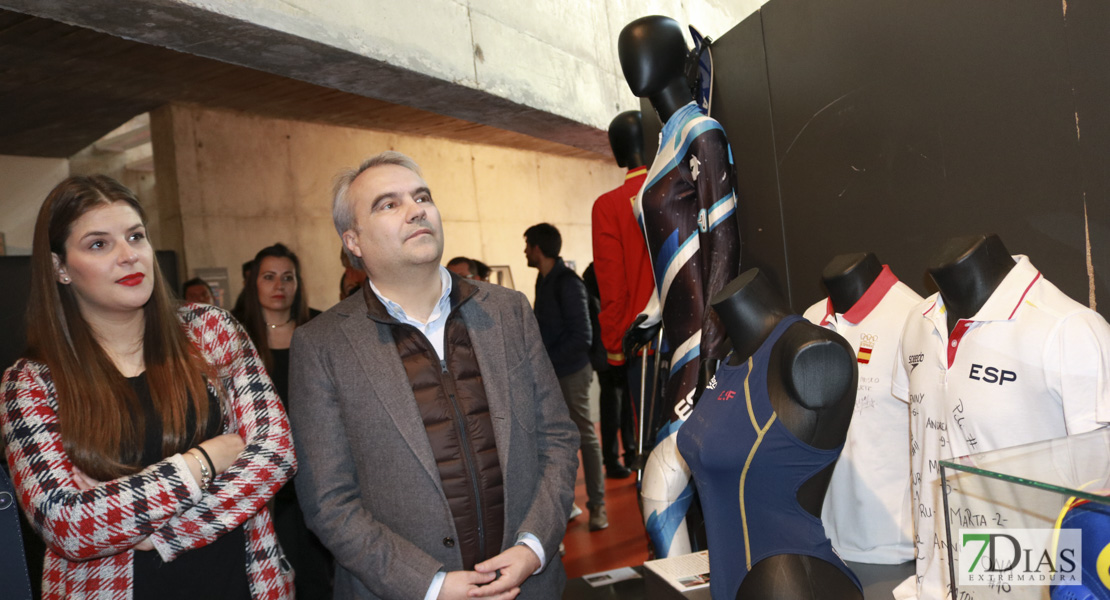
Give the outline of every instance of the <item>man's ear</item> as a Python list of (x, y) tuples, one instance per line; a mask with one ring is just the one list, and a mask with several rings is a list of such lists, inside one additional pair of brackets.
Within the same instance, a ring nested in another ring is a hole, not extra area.
[(360, 248), (357, 244), (357, 234), (352, 230), (347, 230), (342, 234), (341, 238), (348, 251), (355, 256), (361, 259), (362, 257), (362, 253)]
[(52, 252), (52, 261), (56, 280), (63, 284), (70, 284), (71, 279), (66, 272), (65, 268), (62, 264), (60, 259), (57, 254)]

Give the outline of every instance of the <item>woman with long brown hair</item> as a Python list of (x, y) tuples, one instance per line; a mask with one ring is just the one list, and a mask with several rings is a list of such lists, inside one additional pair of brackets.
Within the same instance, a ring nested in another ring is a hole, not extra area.
[(34, 232), (27, 354), (4, 373), (1, 385), (0, 424), (21, 506), (47, 544), (43, 580), (43, 598), (162, 598), (166, 597), (282, 599), (292, 597), (292, 576), (276, 541), (266, 503), (296, 469), (287, 418), (248, 336), (226, 312), (211, 306), (188, 304), (179, 307), (171, 298), (146, 234), (144, 212), (132, 192), (109, 177), (70, 177), (56, 186), (41, 207)]
[[(320, 313), (309, 308), (301, 275), (300, 263), (296, 254), (283, 244), (278, 243), (260, 250), (252, 261), (243, 294), (242, 322), (259, 352), (281, 400), (288, 410), (288, 394), (290, 345), (294, 329)], [(315, 535), (309, 532), (291, 481), (279, 490), (274, 499), (274, 523), (278, 538), (297, 576), (295, 582), (297, 597), (326, 600), (332, 597), (334, 570), (332, 556)]]
[(288, 351), (294, 329), (320, 313), (309, 308), (301, 276), (299, 258), (288, 247), (280, 242), (259, 250), (253, 260), (244, 286), (241, 321), (255, 345), (277, 388), (279, 396), (287, 401)]

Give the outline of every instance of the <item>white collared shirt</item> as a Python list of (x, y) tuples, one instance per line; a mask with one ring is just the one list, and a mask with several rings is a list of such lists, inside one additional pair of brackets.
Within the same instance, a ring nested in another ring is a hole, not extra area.
[(450, 311), (450, 295), (452, 288), (450, 273), (445, 267), (440, 265), (441, 295), (426, 323), (409, 317), (403, 307), (383, 295), (374, 284), (372, 280), (368, 279), (369, 287), (382, 303), (389, 314), (400, 322), (413, 326), (421, 332), (432, 345), (440, 360), (445, 360), (444, 345), (444, 336), (445, 328)]
[[(1016, 264), (973, 318), (960, 320), (949, 336), (944, 300), (937, 293), (919, 304), (908, 317), (894, 370), (893, 394), (909, 403), (911, 412), (911, 461), (917, 550), (917, 598), (943, 598), (948, 578), (946, 532), (937, 461), (1081, 433), (1101, 427), (1110, 417), (1110, 326), (1099, 314), (1071, 299), (1046, 280), (1025, 256), (1017, 255)], [(896, 592), (898, 598), (910, 597)]]
[(902, 282), (884, 265), (883, 270), (858, 301), (843, 314), (836, 313), (828, 299), (814, 304), (803, 314), (808, 320), (838, 333), (849, 342), (857, 359), (858, 381), (855, 409), (842, 451), (830, 480), (821, 515), (826, 533), (838, 554), (846, 560), (874, 564), (900, 564), (913, 558), (912, 528), (913, 523), (910, 499), (909, 432), (909, 410), (906, 404), (891, 394), (891, 377), (907, 315), (923, 298)]

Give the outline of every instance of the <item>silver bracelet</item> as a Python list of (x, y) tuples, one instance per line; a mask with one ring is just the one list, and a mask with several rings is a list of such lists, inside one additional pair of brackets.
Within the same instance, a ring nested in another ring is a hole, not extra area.
[(188, 453), (198, 462), (202, 477), (202, 487), (206, 488), (210, 486), (214, 479), (213, 475), (209, 469), (203, 457), (192, 448)]

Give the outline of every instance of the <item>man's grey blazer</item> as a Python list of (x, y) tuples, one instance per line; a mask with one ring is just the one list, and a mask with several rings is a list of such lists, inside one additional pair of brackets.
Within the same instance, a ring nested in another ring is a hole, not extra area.
[[(296, 489), (307, 523), (337, 559), (335, 599), (370, 598), (423, 599), (437, 570), (454, 571), (463, 568), (454, 523), (442, 486), (430, 443), (388, 325), (370, 319), (363, 294), (355, 294), (294, 331), (290, 365), (290, 414), (299, 462)], [(502, 549), (512, 546), (520, 533), (531, 533), (541, 541), (548, 563), (542, 572), (525, 580), (520, 598), (559, 599), (566, 581), (558, 551), (573, 498), (579, 440), (543, 345), (533, 313), (523, 294), (491, 284), (466, 282), (453, 277), (455, 286), (477, 286), (477, 291), (458, 306), (477, 355), (491, 415), (505, 491), (505, 522)]]

